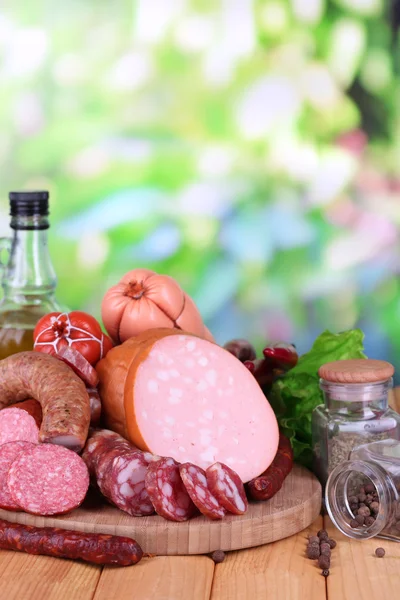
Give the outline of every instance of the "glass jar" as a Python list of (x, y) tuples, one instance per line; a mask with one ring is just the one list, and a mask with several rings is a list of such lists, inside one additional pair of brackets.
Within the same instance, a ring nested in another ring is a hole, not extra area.
[(314, 471), (324, 486), (331, 472), (349, 458), (350, 453), (357, 447), (365, 444), (390, 438), (400, 440), (400, 416), (388, 406), (388, 393), (393, 384), (392, 376), (394, 372), (393, 366), (388, 362), (364, 359), (338, 361), (324, 365), (320, 369), (320, 386), (323, 392), (324, 404), (317, 406), (312, 415), (312, 428)]
[(367, 539), (375, 536), (386, 539), (400, 541), (400, 442), (393, 440), (384, 440), (362, 446), (351, 452), (349, 460), (336, 467), (331, 473), (326, 486), (325, 495), (325, 504), (331, 520), (340, 531), (349, 537), (356, 539)]

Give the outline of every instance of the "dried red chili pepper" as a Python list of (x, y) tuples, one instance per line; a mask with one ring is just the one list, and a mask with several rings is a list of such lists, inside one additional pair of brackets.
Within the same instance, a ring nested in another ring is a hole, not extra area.
[(280, 342), (269, 345), (265, 349), (264, 347), (263, 354), (267, 361), (271, 361), (273, 368), (278, 368), (287, 371), (294, 367), (298, 361), (298, 355), (294, 344), (291, 344)]

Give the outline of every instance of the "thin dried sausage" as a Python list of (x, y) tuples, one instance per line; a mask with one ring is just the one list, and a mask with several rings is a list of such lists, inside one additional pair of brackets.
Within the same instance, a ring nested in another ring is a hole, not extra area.
[(29, 526), (0, 520), (0, 549), (13, 550), (36, 555), (45, 555), (54, 557), (85, 561), (91, 563), (102, 565), (111, 565), (128, 566), (138, 563), (143, 555), (143, 551), (137, 542), (129, 537), (115, 536), (102, 534), (86, 533), (58, 528)]
[(285, 479), (292, 469), (293, 463), (293, 452), (289, 439), (280, 433), (278, 449), (277, 453), (272, 463), (264, 473), (250, 481), (247, 485), (248, 492), (251, 498), (257, 500), (266, 500), (272, 498), (281, 488)]
[(49, 355), (33, 351), (13, 354), (0, 362), (0, 409), (16, 402), (30, 398), (36, 399), (41, 405), (43, 413), (43, 419), (39, 435), (39, 442), (47, 442), (64, 446), (79, 453), (86, 443), (90, 420), (90, 408), (89, 397), (84, 384), (74, 372), (63, 362)]

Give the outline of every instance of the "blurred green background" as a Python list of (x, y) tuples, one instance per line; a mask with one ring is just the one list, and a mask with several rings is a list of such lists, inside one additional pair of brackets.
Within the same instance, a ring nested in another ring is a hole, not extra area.
[(301, 351), (308, 349), (315, 336), (326, 327), (338, 331), (358, 325), (365, 330), (367, 355), (391, 359), (400, 368), (400, 306), (398, 241), (400, 216), (399, 140), (400, 108), (399, 51), (389, 4), (379, 0), (72, 0), (65, 3), (48, 0), (3, 1), (0, 13), (0, 235), (8, 235), (8, 190), (40, 187), (51, 191), (51, 251), (59, 279), (58, 298), (72, 308), (80, 308), (99, 316), (102, 295), (125, 271), (142, 266), (173, 275), (198, 303), (204, 318), (220, 343), (236, 335), (250, 338), (260, 347), (265, 340), (282, 339), (295, 342)]

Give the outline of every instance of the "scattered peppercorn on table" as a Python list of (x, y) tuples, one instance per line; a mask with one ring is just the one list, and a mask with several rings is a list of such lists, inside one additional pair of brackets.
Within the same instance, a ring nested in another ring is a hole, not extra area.
[[(106, 600), (253, 600), (257, 599), (268, 600), (350, 600), (377, 597), (381, 600), (397, 598), (400, 585), (400, 544), (379, 539), (356, 541), (343, 536), (331, 523), (328, 517), (318, 517), (312, 526), (296, 535), (261, 547), (227, 553), (224, 562), (216, 563), (208, 556), (174, 556), (144, 558), (138, 565), (123, 568), (99, 567), (72, 561), (0, 550), (0, 583), (1, 597), (10, 600)], [(323, 529), (338, 543), (332, 552), (329, 577), (323, 577), (316, 561), (306, 557), (308, 537)], [(400, 387), (392, 395), (391, 404), (400, 413)], [(386, 554), (380, 558), (381, 552), (375, 553), (378, 548), (383, 548)]]

